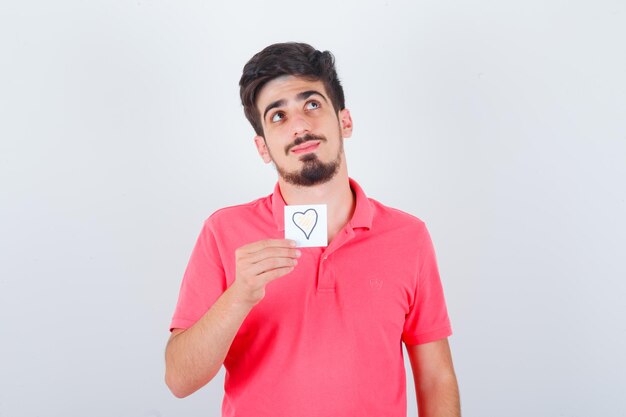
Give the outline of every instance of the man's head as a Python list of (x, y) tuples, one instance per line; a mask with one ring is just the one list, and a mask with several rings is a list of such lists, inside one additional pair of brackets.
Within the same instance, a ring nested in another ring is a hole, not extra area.
[(341, 172), (347, 177), (343, 140), (351, 135), (352, 123), (349, 111), (345, 109), (343, 91), (336, 74), (332, 55), (328, 52), (319, 52), (307, 44), (287, 43), (271, 45), (257, 54), (245, 65), (240, 84), (240, 93), (246, 116), (256, 131), (255, 143), (259, 153), (266, 163), (273, 162), (281, 178), (289, 183), (300, 186), (310, 186), (325, 183)]
[(289, 75), (322, 82), (336, 112), (345, 109), (345, 102), (343, 90), (335, 69), (333, 55), (328, 51), (320, 52), (308, 44), (291, 42), (274, 44), (267, 47), (253, 56), (244, 67), (242, 76), (239, 83), (240, 87), (240, 95), (246, 117), (252, 125), (257, 135), (264, 136), (260, 113), (257, 107), (258, 92), (270, 81), (281, 76)]

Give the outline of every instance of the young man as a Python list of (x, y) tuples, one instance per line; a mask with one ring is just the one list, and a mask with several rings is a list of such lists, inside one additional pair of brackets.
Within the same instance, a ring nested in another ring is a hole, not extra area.
[[(263, 162), (275, 164), (279, 178), (273, 194), (250, 203), (220, 210), (207, 218), (185, 272), (166, 350), (166, 383), (177, 398), (187, 396), (207, 384), (224, 364), (226, 371), (223, 416), (260, 417), (406, 416), (406, 393), (402, 341), (406, 346), (413, 370), (420, 417), (460, 416), (458, 389), (447, 339), (451, 331), (431, 240), (423, 221), (367, 198), (360, 186), (348, 176), (343, 140), (351, 136), (353, 125), (334, 66), (333, 56), (302, 43), (273, 44), (254, 56), (244, 67), (239, 89), (246, 116), (256, 131), (254, 141)], [(326, 204), (328, 247), (295, 248), (295, 241), (284, 239), (285, 205)]]

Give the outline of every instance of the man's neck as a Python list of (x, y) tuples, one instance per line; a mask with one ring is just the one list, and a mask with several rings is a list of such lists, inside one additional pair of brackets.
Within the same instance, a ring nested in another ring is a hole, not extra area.
[(331, 242), (334, 237), (346, 224), (351, 218), (356, 205), (355, 197), (350, 187), (348, 176), (346, 170), (340, 170), (331, 180), (323, 184), (308, 187), (298, 186), (288, 183), (279, 177), (279, 185), (281, 193), (287, 205), (302, 205), (323, 204), (327, 204), (328, 232), (328, 241)]

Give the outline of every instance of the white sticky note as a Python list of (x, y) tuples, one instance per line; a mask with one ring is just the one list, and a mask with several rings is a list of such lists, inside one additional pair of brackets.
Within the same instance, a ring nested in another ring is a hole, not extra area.
[(297, 242), (297, 247), (324, 247), (328, 245), (327, 232), (327, 205), (291, 205), (285, 206), (284, 214), (285, 236), (286, 239), (291, 239)]

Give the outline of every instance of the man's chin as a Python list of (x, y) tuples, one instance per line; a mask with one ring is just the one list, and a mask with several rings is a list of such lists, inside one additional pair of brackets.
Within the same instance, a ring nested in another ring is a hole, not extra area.
[(313, 186), (322, 184), (329, 181), (336, 175), (339, 170), (338, 164), (314, 164), (314, 166), (308, 166), (297, 172), (281, 172), (279, 169), (279, 175), (288, 183), (299, 186)]
[(307, 153), (299, 158), (299, 161), (304, 162), (310, 162), (318, 160), (317, 155), (313, 153)]

